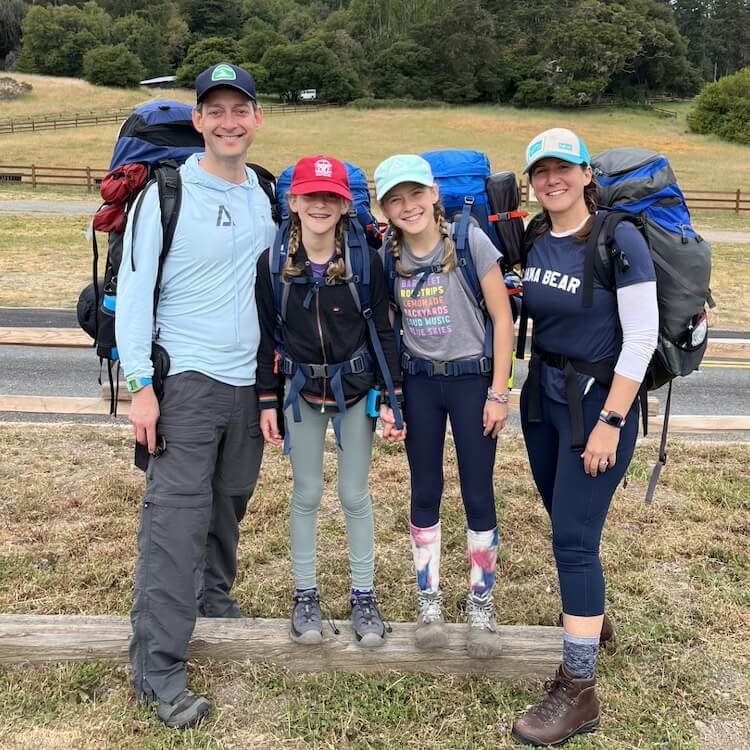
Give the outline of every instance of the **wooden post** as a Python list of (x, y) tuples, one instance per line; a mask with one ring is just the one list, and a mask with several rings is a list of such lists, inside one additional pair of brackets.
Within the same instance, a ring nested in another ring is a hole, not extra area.
[(37, 185), (36, 178), (36, 169), (35, 164), (32, 164), (31, 167), (32, 189), (36, 189)]
[[(509, 680), (525, 680), (550, 676), (560, 662), (562, 647), (562, 628), (547, 626), (498, 626), (498, 636), (502, 645), (501, 655), (494, 658), (470, 658), (465, 651), (466, 624), (446, 624), (449, 643), (446, 648), (432, 652), (419, 651), (414, 647), (414, 623), (392, 623), (393, 632), (388, 634), (382, 647), (377, 649), (357, 649), (349, 622), (336, 621), (341, 635), (335, 635), (326, 627), (322, 644), (314, 647), (295, 644), (288, 637), (288, 620), (252, 618), (233, 619), (199, 618), (190, 645), (191, 658), (276, 664), (294, 672), (322, 672), (336, 670), (344, 672), (373, 673), (391, 670), (439, 674), (490, 675)], [(131, 629), (128, 618), (108, 616), (28, 615), (0, 615), (0, 664), (38, 664), (109, 660), (126, 663)]]
[(741, 193), (741, 189), (738, 188), (736, 192), (735, 209), (735, 213), (739, 215), (740, 211)]
[(85, 169), (86, 169), (86, 177), (87, 191), (90, 192), (92, 191), (92, 184), (91, 169), (88, 165)]

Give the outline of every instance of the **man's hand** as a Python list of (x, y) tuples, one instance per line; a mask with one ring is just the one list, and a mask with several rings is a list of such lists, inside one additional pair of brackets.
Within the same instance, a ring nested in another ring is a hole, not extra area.
[(159, 404), (152, 386), (148, 384), (132, 395), (131, 407), (129, 414), (129, 420), (133, 426), (136, 441), (147, 446), (149, 453), (153, 454), (156, 449), (156, 426), (160, 415)]
[(283, 445), (283, 439), (278, 429), (278, 422), (276, 408), (265, 409), (260, 412), (259, 422), (261, 431), (265, 442), (273, 445), (279, 447)]

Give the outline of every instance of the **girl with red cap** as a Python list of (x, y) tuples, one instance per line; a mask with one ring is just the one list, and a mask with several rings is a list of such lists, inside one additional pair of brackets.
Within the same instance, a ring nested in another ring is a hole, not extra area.
[[(352, 199), (346, 165), (332, 157), (304, 157), (294, 167), (288, 199), (291, 225), (286, 243), (286, 259), (278, 277), (285, 308), (283, 314), (277, 314), (270, 248), (258, 259), (256, 290), (261, 334), (257, 370), (257, 390), (261, 407), (260, 426), (266, 442), (280, 447), (283, 443), (277, 411), (279, 400), (277, 395), (278, 371), (287, 376), (284, 417), (293, 475), (291, 511), (291, 555), (296, 587), (290, 625), (291, 639), (302, 644), (319, 644), (322, 639), (321, 608), (316, 576), (316, 523), (322, 495), (325, 437), (329, 420), (333, 420), (337, 439), (338, 493), (346, 519), (352, 582), (351, 598), (352, 624), (359, 645), (372, 648), (382, 645), (386, 629), (373, 593), (374, 559), (374, 531), (372, 501), (368, 485), (374, 423), (367, 410), (368, 392), (386, 382), (369, 349), (367, 324), (352, 295), (352, 266), (347, 238), (348, 214)], [(400, 375), (394, 334), (388, 319), (388, 299), (379, 254), (365, 245), (364, 252), (369, 253), (371, 308), (385, 358), (399, 392)], [(380, 406), (384, 438), (393, 441), (404, 439), (405, 429), (397, 430), (391, 407)]]

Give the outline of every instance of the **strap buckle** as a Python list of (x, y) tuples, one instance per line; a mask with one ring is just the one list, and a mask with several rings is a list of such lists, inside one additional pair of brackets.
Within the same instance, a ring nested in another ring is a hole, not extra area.
[(492, 368), (492, 358), (485, 356), (481, 356), (478, 361), (480, 374), (485, 374), (491, 372)]
[(310, 373), (309, 378), (314, 379), (324, 378), (328, 377), (328, 364), (309, 364), (306, 366), (310, 369)]
[(436, 375), (449, 376), (449, 367), (450, 363), (446, 361), (431, 361), (432, 375)]
[(360, 374), (366, 372), (366, 364), (365, 359), (362, 355), (358, 355), (349, 362), (352, 374)]

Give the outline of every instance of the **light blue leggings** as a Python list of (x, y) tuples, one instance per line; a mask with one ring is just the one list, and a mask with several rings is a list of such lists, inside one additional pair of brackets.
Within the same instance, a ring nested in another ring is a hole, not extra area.
[[(286, 410), (286, 422), (291, 444), (290, 456), (293, 474), (293, 491), (291, 503), (291, 554), (295, 585), (299, 589), (317, 587), (316, 574), (317, 516), (323, 492), (323, 464), (326, 430), (332, 415), (322, 414), (299, 398), (302, 422), (294, 422), (291, 407)], [(345, 515), (353, 589), (365, 591), (373, 589), (374, 561), (374, 529), (372, 503), (368, 483), (368, 476), (373, 440), (372, 420), (366, 414), (366, 397), (345, 411), (341, 427), (341, 441), (344, 451), (337, 449), (338, 471), (338, 495)]]

